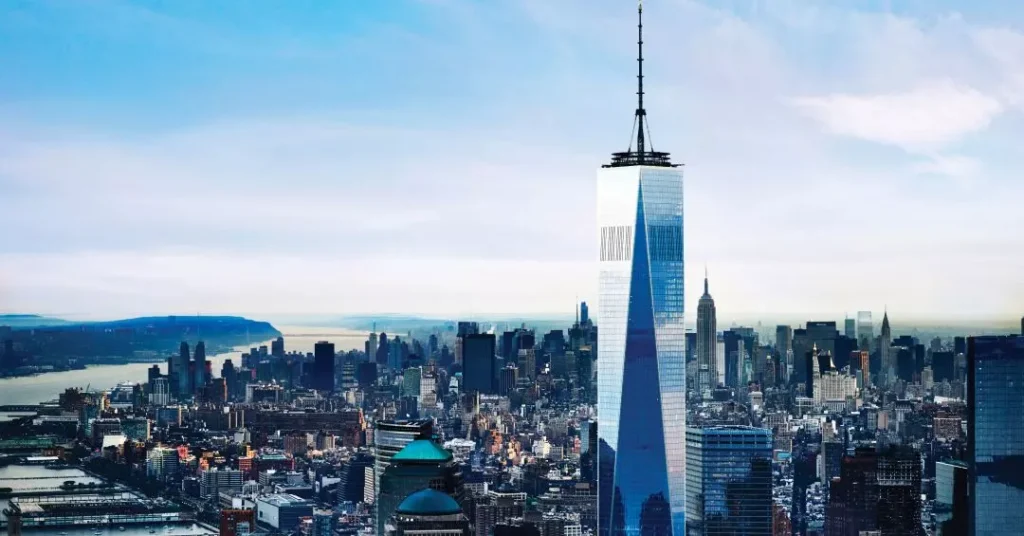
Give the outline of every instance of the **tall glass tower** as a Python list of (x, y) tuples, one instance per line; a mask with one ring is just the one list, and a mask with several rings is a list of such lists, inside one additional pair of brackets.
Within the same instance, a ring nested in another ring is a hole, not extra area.
[(598, 172), (597, 217), (600, 252), (599, 262), (598, 403), (598, 510), (599, 536), (683, 536), (685, 532), (685, 354), (683, 248), (683, 175), (666, 153), (653, 151), (646, 146), (646, 113), (643, 106), (642, 22), (638, 26), (638, 106), (635, 113), (635, 147), (618, 153)]
[(1014, 527), (1020, 528), (1024, 519), (1020, 506), (1024, 503), (1024, 336), (985, 336), (969, 338), (967, 342), (968, 438), (970, 533), (976, 536), (1006, 534)]

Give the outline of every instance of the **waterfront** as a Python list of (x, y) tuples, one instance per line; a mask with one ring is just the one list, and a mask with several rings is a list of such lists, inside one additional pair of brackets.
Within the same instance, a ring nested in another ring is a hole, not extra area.
[[(132, 364), (95, 366), (82, 370), (49, 373), (32, 376), (0, 379), (0, 405), (37, 404), (56, 399), (59, 393), (70, 387), (98, 389), (108, 389), (122, 382), (146, 382), (147, 371), (154, 363), (130, 363)], [(316, 342), (323, 340), (334, 343), (337, 351), (362, 350), (368, 334), (347, 329), (293, 326), (279, 327), (284, 337), (287, 351), (312, 352)], [(209, 356), (214, 376), (218, 376), (225, 360), (231, 359), (236, 366), (240, 365), (242, 353), (248, 352), (250, 346), (271, 345), (269, 341), (254, 341), (250, 345), (235, 347), (232, 351)], [(166, 362), (160, 362), (161, 370), (166, 373)]]
[[(111, 523), (89, 524), (78, 526), (64, 525), (44, 528), (34, 527), (25, 527), (22, 533), (39, 536), (105, 536), (109, 535), (130, 536), (156, 535), (161, 536), (195, 536), (216, 534), (217, 530), (210, 527), (196, 524), (191, 521), (176, 521), (164, 523), (137, 524), (111, 521)], [(91, 476), (82, 470), (74, 467), (50, 468), (38, 465), (9, 465), (0, 468), (0, 488), (11, 488), (16, 494), (20, 492), (46, 493), (50, 502), (63, 496), (61, 492), (61, 484), (69, 480), (82, 484), (103, 483), (102, 479)], [(7, 520), (2, 510), (8, 508), (10, 499), (3, 497), (0, 501), (0, 522)], [(75, 495), (76, 500), (89, 499), (103, 500), (109, 497), (101, 495), (80, 495)], [(22, 504), (31, 503), (30, 499), (18, 499)]]

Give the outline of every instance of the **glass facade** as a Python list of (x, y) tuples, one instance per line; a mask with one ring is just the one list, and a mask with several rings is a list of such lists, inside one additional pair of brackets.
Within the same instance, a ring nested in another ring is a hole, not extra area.
[(968, 455), (970, 463), (970, 475), (971, 533), (977, 536), (1005, 534), (1008, 528), (1024, 526), (1024, 451), (1024, 336), (990, 336), (968, 338)]
[(759, 535), (770, 536), (772, 532), (772, 430), (740, 426), (716, 426), (703, 428), (691, 427), (686, 431), (687, 465), (686, 504), (687, 533), (694, 535)]
[(599, 533), (603, 536), (629, 535), (680, 536), (685, 533), (685, 351), (683, 265), (683, 209), (682, 172), (673, 168), (634, 166), (601, 169), (598, 179), (598, 220), (600, 245), (599, 280), (599, 310), (601, 326), (598, 343)]

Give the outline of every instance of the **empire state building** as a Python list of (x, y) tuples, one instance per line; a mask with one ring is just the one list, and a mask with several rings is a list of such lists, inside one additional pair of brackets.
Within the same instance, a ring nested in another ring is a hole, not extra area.
[(598, 348), (598, 496), (598, 527), (600, 536), (640, 535), (679, 536), (685, 535), (685, 365), (683, 225), (683, 174), (667, 153), (654, 151), (648, 144), (649, 130), (643, 102), (642, 7), (638, 8), (638, 91), (634, 122), (635, 134), (627, 151), (614, 153), (610, 163), (601, 167), (597, 179), (597, 230), (600, 247), (598, 267), (600, 324)]

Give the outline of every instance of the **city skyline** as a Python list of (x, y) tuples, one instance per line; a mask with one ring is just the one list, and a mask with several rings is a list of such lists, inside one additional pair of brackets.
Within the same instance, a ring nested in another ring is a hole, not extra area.
[[(0, 311), (106, 317), (153, 313), (357, 314), (407, 311), (454, 316), (491, 313), (548, 314), (565, 309), (577, 295), (596, 303), (596, 282), (586, 275), (597, 250), (590, 233), (595, 207), (589, 172), (609, 149), (624, 145), (621, 126), (632, 97), (632, 87), (618, 76), (634, 59), (616, 44), (629, 39), (630, 2), (545, 5), (527, 1), (481, 6), (455, 1), (411, 3), (401, 16), (377, 6), (318, 6), (287, 12), (171, 5), (160, 11), (120, 2), (78, 6), (15, 5), (2, 8), (0, 54), (19, 67), (0, 78), (0, 190), (0, 225), (20, 230), (0, 250)], [(703, 263), (708, 262), (722, 320), (738, 315), (837, 316), (886, 304), (896, 319), (1018, 319), (1023, 218), (1012, 204), (1022, 193), (1010, 149), (1021, 128), (1018, 48), (1024, 46), (1021, 9), (985, 3), (915, 3), (892, 12), (846, 2), (826, 7), (789, 3), (738, 4), (664, 1), (649, 4), (660, 13), (647, 28), (660, 45), (651, 51), (654, 148), (669, 147), (690, 168), (685, 198), (690, 227), (686, 287), (699, 288)]]

